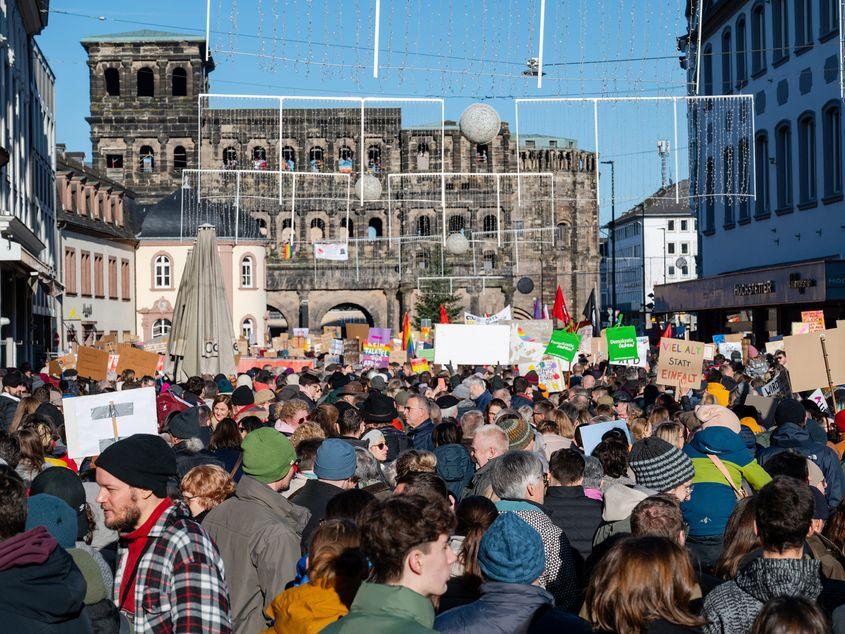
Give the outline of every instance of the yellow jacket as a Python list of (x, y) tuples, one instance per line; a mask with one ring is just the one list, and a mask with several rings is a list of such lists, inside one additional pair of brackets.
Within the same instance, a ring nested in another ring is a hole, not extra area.
[(317, 634), (325, 627), (348, 613), (348, 607), (344, 605), (334, 588), (325, 588), (310, 582), (287, 590), (277, 596), (264, 613), (274, 621), (274, 626), (265, 630), (264, 634)]
[(717, 402), (717, 404), (725, 407), (729, 407), (729, 392), (721, 383), (715, 382), (707, 383), (706, 391), (714, 396)]

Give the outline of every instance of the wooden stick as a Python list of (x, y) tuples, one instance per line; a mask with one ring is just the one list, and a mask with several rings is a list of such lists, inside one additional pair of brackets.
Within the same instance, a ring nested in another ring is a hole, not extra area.
[(113, 401), (109, 401), (109, 410), (111, 415), (113, 430), (113, 436), (115, 441), (117, 441), (119, 437), (118, 432), (117, 420), (116, 415), (116, 410)]

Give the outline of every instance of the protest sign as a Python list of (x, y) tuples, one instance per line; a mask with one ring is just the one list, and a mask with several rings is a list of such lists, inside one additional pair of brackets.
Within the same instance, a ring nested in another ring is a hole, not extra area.
[(387, 368), (389, 365), (391, 349), (390, 328), (370, 328), (367, 342), (363, 342), (362, 349), (361, 363), (364, 367), (383, 368)]
[(633, 444), (630, 432), (625, 421), (621, 420), (609, 421), (584, 425), (579, 426), (582, 440), (582, 444), (585, 455), (591, 455), (596, 446), (600, 443), (603, 435), (612, 429), (621, 429), (626, 435), (629, 444)]
[(430, 342), (432, 334), (432, 323), (430, 319), (420, 319), (420, 341)]
[(309, 333), (309, 329), (307, 328), (293, 328), (293, 336), (296, 337), (308, 337)]
[(571, 333), (564, 330), (554, 330), (548, 345), (545, 351), (545, 355), (556, 357), (563, 359), (569, 363), (571, 363), (577, 354), (580, 346), (580, 337), (576, 334)]
[(342, 339), (342, 326), (324, 326), (322, 330), (323, 330), (323, 335), (326, 336), (337, 339)]
[(601, 336), (591, 338), (591, 348), (589, 352), (592, 363), (598, 363), (603, 360), (607, 359), (607, 344), (605, 338)]
[(350, 323), (346, 323), (345, 327), (346, 329), (346, 338), (351, 339), (357, 339), (362, 342), (368, 340), (369, 330), (369, 326), (366, 324)]
[(334, 338), (330, 340), (328, 353), (331, 355), (342, 355), (344, 352), (344, 341), (341, 339)]
[(429, 372), (430, 368), (428, 360), (424, 358), (415, 358), (410, 361), (412, 373), (419, 374), (423, 372)]
[(109, 445), (118, 440), (138, 433), (157, 434), (155, 388), (149, 387), (80, 397), (68, 398), (62, 400), (68, 446), (68, 456), (75, 460), (98, 455)]
[(422, 349), (417, 349), (416, 351), (419, 358), (424, 359), (430, 362), (434, 362), (435, 352), (434, 348), (424, 348)]
[(787, 355), (791, 388), (793, 392), (800, 392), (814, 389), (818, 387), (825, 387), (829, 385), (823, 349), (821, 339), (821, 333), (804, 334), (784, 337), (784, 349)]
[(789, 382), (787, 373), (784, 371), (780, 371), (774, 378), (764, 385), (759, 388), (760, 394), (765, 397), (777, 398), (789, 396)]
[(614, 365), (647, 368), (648, 364), (649, 338), (647, 337), (637, 337), (637, 359), (626, 361), (613, 362)]
[(550, 392), (560, 392), (566, 389), (566, 379), (565, 372), (570, 367), (567, 362), (555, 357), (547, 356), (541, 361), (534, 363), (519, 364), (518, 369), (521, 376), (532, 370), (537, 373), (539, 384), (544, 387)]
[(783, 342), (781, 338), (777, 340), (771, 340), (765, 343), (765, 352), (768, 354), (775, 355), (779, 351), (783, 350)]
[(577, 329), (576, 333), (581, 337), (581, 340), (578, 352), (580, 354), (590, 354), (592, 350), (592, 346), (591, 342), (594, 335), (592, 324), (587, 324)]
[(825, 325), (824, 310), (815, 310), (811, 311), (801, 311), (801, 321), (809, 325), (808, 333), (822, 332), (825, 330)]
[(517, 364), (541, 361), (552, 334), (553, 324), (551, 320), (528, 320), (524, 321), (510, 321), (510, 364)]
[(714, 359), (716, 352), (716, 348), (715, 344), (709, 344), (705, 343), (704, 361), (711, 361)]
[(120, 374), (125, 370), (130, 369), (135, 371), (135, 374), (138, 379), (146, 375), (155, 377), (156, 369), (159, 362), (159, 354), (145, 351), (130, 345), (122, 344), (118, 347), (119, 357), (115, 373)]
[(845, 384), (845, 328), (828, 329), (824, 332), (828, 366), (830, 374), (831, 383), (834, 385), (841, 385)]
[(772, 396), (764, 396), (752, 391), (746, 396), (745, 404), (756, 408), (760, 415), (761, 420), (765, 426), (770, 426), (774, 419), (774, 414), (778, 403), (780, 399)]
[(737, 341), (731, 342), (725, 341), (724, 342), (717, 344), (718, 353), (723, 355), (727, 360), (734, 360), (734, 353), (738, 353), (740, 361), (742, 358), (742, 341)]
[(791, 333), (793, 336), (797, 335), (801, 335), (810, 334), (810, 324), (803, 322), (791, 322)]
[(607, 345), (607, 351), (608, 359), (610, 363), (637, 359), (637, 338), (635, 326), (621, 326), (614, 328), (606, 328), (604, 332)]
[(660, 338), (656, 383), (660, 385), (677, 387), (679, 392), (692, 388), (698, 388), (702, 380), (702, 368), (704, 357), (705, 344), (696, 341), (667, 338)]
[(823, 412), (830, 413), (830, 410), (826, 399), (822, 390), (818, 387), (808, 398), (816, 404)]
[(77, 353), (77, 358), (76, 369), (80, 377), (97, 381), (106, 380), (109, 360), (109, 352), (105, 350), (101, 350), (85, 346), (79, 346)]
[(345, 364), (356, 364), (360, 362), (360, 343), (358, 339), (343, 339), (343, 360)]
[(510, 351), (511, 326), (502, 324), (482, 325), (448, 324), (435, 324), (435, 349), (434, 362), (441, 364), (492, 365), (499, 364), (504, 365), (509, 363)]
[(510, 321), (512, 318), (511, 306), (509, 305), (493, 315), (487, 316), (477, 316), (467, 312), (464, 313), (464, 323), (468, 325), (485, 325), (495, 323), (502, 321)]

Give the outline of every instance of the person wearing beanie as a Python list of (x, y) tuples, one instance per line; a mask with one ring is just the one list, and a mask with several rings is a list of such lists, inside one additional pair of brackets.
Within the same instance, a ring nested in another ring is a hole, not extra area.
[(554, 597), (538, 583), (546, 565), (543, 541), (535, 530), (515, 513), (502, 513), (485, 532), (480, 541), (477, 559), (483, 579), (480, 589), (481, 597), (474, 602), (445, 611), (435, 619), (434, 629), (442, 633), (526, 632), (530, 634), (545, 632), (566, 632), (587, 633), (591, 631), (587, 623), (578, 617), (554, 607)]
[(271, 427), (262, 427), (247, 434), (243, 440), (243, 475), (237, 484), (234, 495), (210, 511), (202, 521), (202, 525), (217, 545), (224, 563), (230, 590), (234, 631), (240, 633), (260, 632), (267, 626), (262, 612), (268, 608), (275, 597), (296, 576), (296, 563), (300, 556), (300, 538), (310, 516), (309, 510), (293, 504), (280, 493), (288, 489), (295, 473), (296, 454), (289, 439)]
[(330, 438), (323, 441), (317, 451), (314, 469), (316, 479), (306, 480), (305, 485), (288, 498), (291, 502), (310, 511), (310, 518), (302, 533), (301, 547), (303, 553), (308, 551), (312, 535), (325, 517), (327, 507), (331, 499), (340, 493), (356, 486), (355, 472), (357, 463), (354, 446), (341, 438)]
[[(176, 459), (171, 447), (159, 435), (137, 434), (118, 441), (106, 448), (96, 459), (96, 481), (100, 488), (97, 501), (103, 509), (106, 526), (119, 532), (120, 538), (113, 597), (116, 605), (133, 624), (134, 631), (231, 632), (231, 616), (228, 591), (220, 557), (214, 544), (183, 503), (171, 500), (167, 495), (168, 481), (176, 475)], [(151, 598), (157, 602), (152, 610)]]
[[(235, 416), (255, 408), (255, 401), (254, 394), (250, 386), (244, 385), (239, 385), (232, 393), (231, 399), (234, 415)], [(242, 377), (248, 375), (241, 375)]]
[(534, 447), (534, 431), (516, 411), (507, 411), (500, 414), (495, 423), (498, 426), (508, 435), (509, 450), (518, 450), (533, 451)]
[(691, 483), (695, 474), (691, 459), (676, 447), (663, 439), (656, 437), (647, 437), (633, 444), (628, 459), (628, 466), (635, 476), (636, 482), (641, 486), (659, 493), (667, 493), (675, 497), (681, 502), (689, 499), (691, 492)]
[(813, 461), (822, 470), (827, 484), (826, 497), (831, 508), (836, 508), (845, 495), (845, 478), (836, 451), (823, 442), (814, 439), (807, 425), (806, 411), (801, 403), (794, 399), (783, 399), (774, 412), (776, 425), (770, 436), (770, 445), (758, 451), (757, 460), (764, 468), (766, 462), (773, 456), (785, 451), (795, 452)]
[(176, 460), (177, 470), (177, 477), (171, 480), (171, 491), (175, 493), (182, 478), (193, 468), (197, 466), (207, 465), (224, 466), (222, 461), (206, 448), (206, 444), (203, 438), (211, 427), (203, 427), (200, 423), (200, 407), (192, 407), (173, 414), (169, 419), (165, 427), (169, 431)]
[[(689, 526), (687, 546), (697, 557), (704, 568), (715, 565), (722, 551), (722, 537), (744, 481), (756, 492), (772, 479), (756, 461), (740, 435), (727, 426), (718, 424), (698, 429), (682, 451), (691, 459), (695, 473), (690, 499), (682, 503), (683, 518)], [(730, 477), (730, 481), (722, 474), (722, 466)], [(700, 420), (700, 407), (695, 417)]]

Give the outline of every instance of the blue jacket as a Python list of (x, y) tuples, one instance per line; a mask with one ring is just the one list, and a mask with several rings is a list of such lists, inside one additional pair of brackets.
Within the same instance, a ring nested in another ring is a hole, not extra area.
[(518, 395), (514, 395), (511, 399), (511, 409), (517, 409), (522, 406), (533, 407), (534, 404), (532, 400), (530, 400), (524, 396)]
[(419, 450), (434, 451), (434, 447), (432, 435), (435, 425), (429, 418), (416, 427), (408, 430), (408, 436), (411, 441), (413, 448)]
[(467, 450), (461, 444), (447, 444), (435, 449), (434, 453), (437, 459), (436, 473), (444, 480), (448, 490), (455, 496), (456, 502), (460, 502), (463, 490), (470, 482), (475, 472), (474, 464)]
[(484, 411), (489, 404), (492, 400), (492, 395), (489, 391), (485, 389), (477, 398), (473, 399), (476, 405), (479, 410)]
[(493, 582), (486, 582), (481, 587), (482, 596), (475, 602), (449, 610), (439, 615), (435, 620), (434, 629), (442, 633), (491, 634), (499, 632), (526, 632), (530, 634), (569, 632), (574, 634), (589, 633), (591, 629), (586, 622), (574, 615), (553, 607), (553, 598), (546, 590), (534, 585)]
[(836, 508), (845, 494), (845, 477), (842, 472), (836, 451), (824, 444), (813, 440), (809, 431), (794, 423), (784, 423), (776, 428), (771, 434), (769, 447), (761, 449), (758, 453), (757, 458), (761, 465), (765, 465), (766, 461), (775, 455), (788, 450), (792, 450), (813, 461), (823, 472), (827, 485), (826, 497), (831, 508)]

